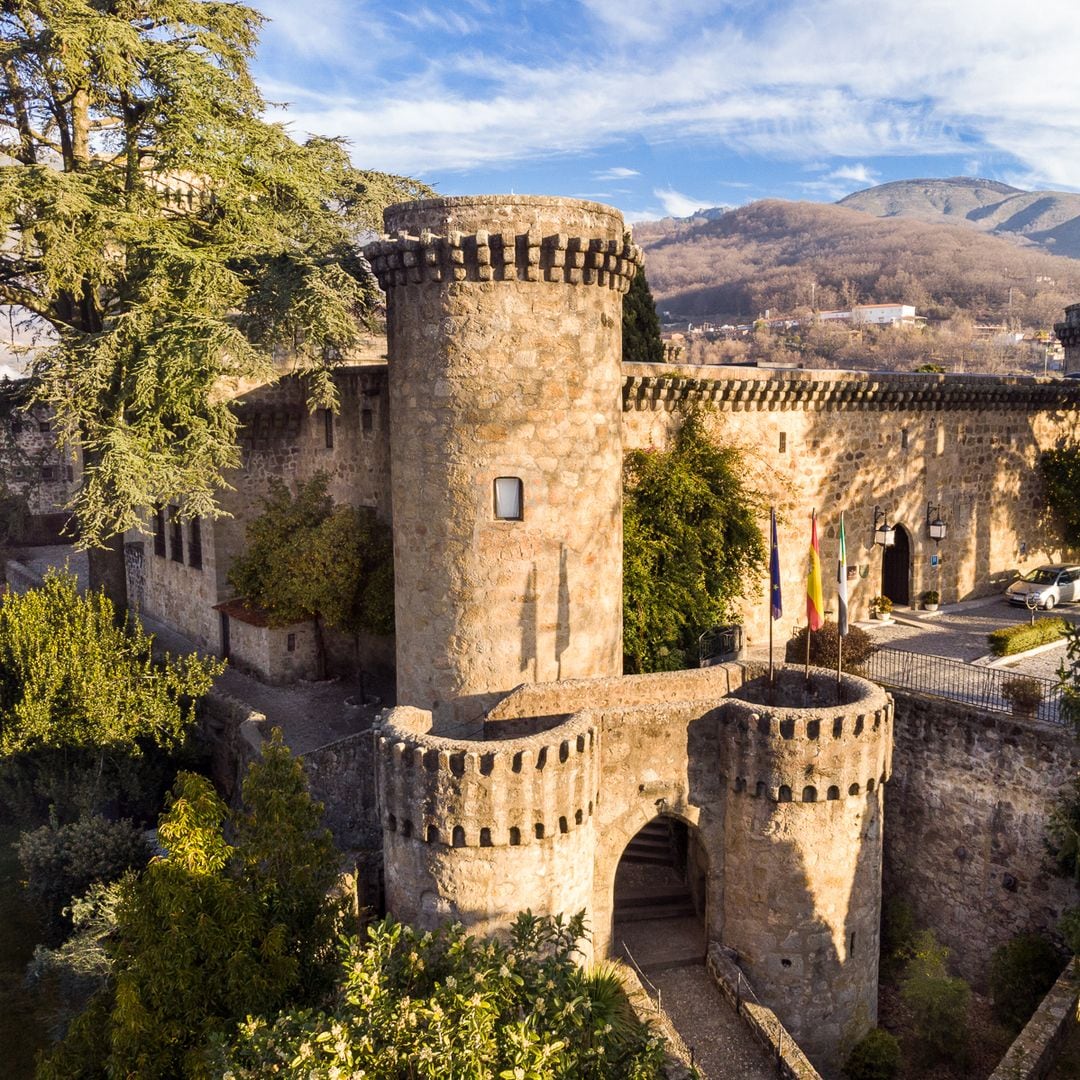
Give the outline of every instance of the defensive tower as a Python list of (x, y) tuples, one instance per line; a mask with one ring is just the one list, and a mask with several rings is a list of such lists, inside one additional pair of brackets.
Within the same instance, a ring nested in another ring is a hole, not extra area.
[(467, 730), (498, 697), (521, 683), (618, 674), (621, 670), (621, 300), (641, 259), (617, 211), (595, 203), (547, 197), (491, 196), (423, 200), (389, 207), (384, 216), (388, 235), (366, 249), (387, 298), (398, 701), (434, 712), (435, 730)]

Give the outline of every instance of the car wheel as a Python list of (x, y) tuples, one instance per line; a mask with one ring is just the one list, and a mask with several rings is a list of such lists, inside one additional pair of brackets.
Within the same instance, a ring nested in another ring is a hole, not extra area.
[(1044, 604), (1044, 610), (1049, 611), (1054, 607), (1055, 603), (1055, 597), (1051, 594), (1046, 597)]

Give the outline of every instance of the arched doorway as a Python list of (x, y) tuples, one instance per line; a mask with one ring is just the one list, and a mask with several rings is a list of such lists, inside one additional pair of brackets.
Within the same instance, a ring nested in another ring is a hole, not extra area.
[(885, 548), (882, 563), (882, 580), (881, 593), (896, 604), (910, 605), (911, 542), (908, 532), (902, 525), (896, 524), (895, 529), (895, 540), (893, 546)]
[(706, 949), (705, 921), (707, 904), (708, 859), (696, 829), (679, 819), (661, 815), (646, 824), (627, 844), (617, 867), (614, 884), (612, 954), (630, 958), (644, 969), (700, 961)]

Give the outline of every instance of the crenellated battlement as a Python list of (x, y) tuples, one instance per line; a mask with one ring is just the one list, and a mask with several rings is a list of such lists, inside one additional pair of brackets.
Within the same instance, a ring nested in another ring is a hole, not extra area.
[(384, 829), (424, 843), (463, 847), (495, 847), (528, 845), (577, 830), (592, 819), (598, 796), (599, 758), (598, 729), (592, 713), (582, 712), (548, 733), (496, 742), (451, 739), (431, 734), (431, 712), (399, 706), (386, 714), (378, 740), (378, 769)]
[(672, 410), (687, 402), (711, 402), (733, 411), (925, 411), (1054, 409), (1080, 406), (1080, 387), (1064, 379), (1043, 377), (884, 372), (777, 370), (762, 368), (624, 364), (623, 411)]
[[(844, 675), (844, 701), (838, 705), (814, 704), (805, 708), (782, 703), (770, 705), (754, 699), (765, 695), (763, 678), (747, 683), (722, 703), (719, 712), (721, 751), (727, 783), (734, 794), (766, 798), (774, 802), (816, 802), (865, 797), (886, 782), (891, 772), (893, 704), (888, 694), (872, 682)], [(835, 686), (835, 674), (818, 670), (812, 676), (816, 696), (825, 702)], [(777, 678), (785, 682), (779, 696), (805, 681), (802, 671), (781, 671)]]
[(453, 230), (443, 237), (425, 229), (417, 236), (402, 231), (369, 244), (364, 250), (384, 292), (400, 285), (450, 281), (540, 281), (603, 286), (625, 293), (643, 260), (641, 249), (630, 241), (559, 233), (546, 236), (532, 230), (524, 233), (479, 231), (468, 234)]

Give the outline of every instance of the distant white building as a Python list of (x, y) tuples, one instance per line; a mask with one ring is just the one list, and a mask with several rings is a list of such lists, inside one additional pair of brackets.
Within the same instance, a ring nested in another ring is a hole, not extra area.
[(915, 306), (896, 303), (895, 304), (857, 305), (852, 308), (851, 315), (851, 321), (856, 324), (885, 325), (914, 325), (916, 321)]

